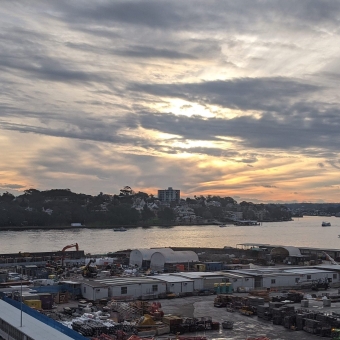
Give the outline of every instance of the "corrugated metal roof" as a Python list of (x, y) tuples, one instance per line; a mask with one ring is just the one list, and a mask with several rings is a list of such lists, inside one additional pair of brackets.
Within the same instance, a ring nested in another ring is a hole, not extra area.
[(149, 284), (162, 283), (160, 280), (149, 277), (116, 277), (118, 278), (113, 278), (100, 280), (96, 280), (99, 282), (104, 283), (110, 286), (128, 285), (141, 284)]
[(224, 273), (218, 272), (180, 272), (178, 273), (174, 273), (170, 275), (172, 275), (185, 277), (195, 279), (201, 279), (211, 277), (224, 277)]
[(29, 337), (35, 340), (72, 340), (72, 338), (47, 325), (31, 316), (23, 312), (22, 327), (20, 327), (21, 318), (20, 315), (21, 311), (2, 300), (0, 300), (0, 304), (1, 314), (0, 318), (2, 319)]
[(318, 269), (310, 268), (303, 269), (305, 268), (300, 268), (302, 269), (289, 269), (284, 271), (287, 273), (305, 274), (322, 273), (328, 273), (330, 272), (322, 268)]
[(97, 281), (84, 281), (83, 284), (89, 286), (93, 288), (107, 288), (109, 287), (106, 283)]
[(165, 275), (161, 274), (163, 275), (157, 275), (157, 279), (158, 279), (162, 281), (174, 283), (179, 282), (177, 283), (186, 282), (193, 282), (193, 280), (188, 278), (186, 278), (182, 276), (169, 275)]

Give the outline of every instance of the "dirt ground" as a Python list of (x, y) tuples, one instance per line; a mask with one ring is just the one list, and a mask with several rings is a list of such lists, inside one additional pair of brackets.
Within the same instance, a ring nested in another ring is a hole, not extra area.
[[(236, 312), (233, 313), (227, 312), (225, 308), (217, 308), (213, 306), (213, 301), (216, 296), (206, 296), (202, 297), (192, 297), (177, 299), (159, 301), (165, 314), (173, 314), (181, 316), (194, 317), (203, 317), (210, 316), (215, 321), (221, 322), (224, 320), (230, 320), (234, 321), (234, 326), (233, 330), (225, 330), (220, 327), (220, 330), (191, 334), (192, 336), (197, 335), (205, 336), (209, 339), (214, 340), (244, 340), (248, 337), (253, 337), (266, 336), (272, 340), (305, 340), (320, 339), (320, 337), (315, 335), (310, 334), (304, 331), (291, 331), (279, 325), (273, 325), (271, 321), (267, 321), (257, 318), (257, 316), (249, 317), (241, 315)], [(335, 303), (330, 307), (324, 308), (322, 301), (313, 301), (310, 305), (309, 310), (317, 310), (325, 312), (340, 312), (340, 303)], [(295, 308), (300, 308), (300, 304), (294, 304)]]

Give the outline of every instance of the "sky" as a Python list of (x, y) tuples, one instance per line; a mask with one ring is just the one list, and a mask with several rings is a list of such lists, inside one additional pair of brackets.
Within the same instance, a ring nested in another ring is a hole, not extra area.
[(0, 120), (0, 193), (8, 191), (18, 196), (30, 188), (42, 190), (69, 188), (72, 192), (96, 195), (100, 193), (117, 194), (122, 187), (129, 186), (135, 190), (157, 195), (157, 190), (170, 187), (181, 190), (181, 196), (208, 195), (230, 196), (238, 201), (267, 202), (339, 202), (340, 176), (340, 43), (340, 2), (332, 0), (223, 0), (157, 0), (153, 1), (107, 0), (68, 0), (20, 1), (2, 1), (0, 9)]

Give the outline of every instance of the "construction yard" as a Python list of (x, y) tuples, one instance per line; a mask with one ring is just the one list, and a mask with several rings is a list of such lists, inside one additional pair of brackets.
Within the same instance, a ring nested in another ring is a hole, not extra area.
[[(198, 332), (193, 335), (204, 335), (207, 339), (242, 340), (263, 336), (267, 337), (271, 340), (304, 340), (319, 339), (320, 336), (308, 333), (302, 330), (298, 331), (293, 331), (286, 328), (281, 325), (274, 325), (272, 321), (268, 321), (261, 319), (256, 316), (245, 316), (235, 312), (227, 312), (226, 308), (218, 308), (214, 307), (214, 300), (215, 296), (199, 296), (167, 300), (160, 300), (164, 314), (171, 314), (188, 317), (211, 317), (213, 321), (221, 322), (225, 320), (230, 320), (234, 321), (234, 325), (233, 329), (223, 329), (206, 331), (205, 333)], [(336, 302), (332, 303), (331, 307), (323, 307), (323, 301), (311, 300), (308, 309), (312, 311), (316, 311), (325, 313), (340, 312), (340, 302)], [(300, 304), (292, 304), (296, 309), (300, 309)], [(337, 289), (332, 292), (330, 289), (329, 293), (337, 293)]]

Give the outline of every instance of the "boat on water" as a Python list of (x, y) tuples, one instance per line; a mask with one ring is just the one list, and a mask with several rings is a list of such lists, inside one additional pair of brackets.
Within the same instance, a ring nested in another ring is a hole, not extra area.
[(239, 226), (257, 226), (261, 225), (261, 223), (255, 220), (238, 220), (234, 222), (234, 225)]
[(332, 223), (323, 221), (322, 223), (322, 227), (332, 226), (331, 225), (331, 224)]
[(127, 231), (127, 229), (123, 227), (119, 227), (121, 228), (114, 228), (114, 231), (117, 232), (122, 232)]

